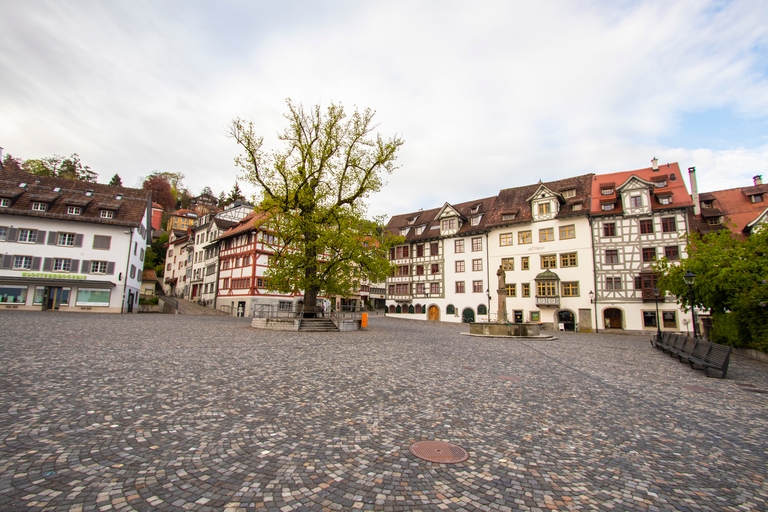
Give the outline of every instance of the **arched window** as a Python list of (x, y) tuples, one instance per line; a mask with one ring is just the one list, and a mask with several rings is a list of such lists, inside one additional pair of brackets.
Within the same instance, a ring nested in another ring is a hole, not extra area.
[(401, 307), (402, 306), (398, 305), (395, 312), (398, 314), (400, 314), (402, 312)]
[(455, 313), (455, 309), (454, 305), (450, 304), (446, 307), (446, 313), (450, 315), (456, 314)]
[(483, 315), (487, 314), (487, 309), (486, 305), (482, 304), (477, 307), (477, 314), (479, 315)]
[(396, 309), (394, 305), (390, 305), (389, 308), (389, 313), (394, 314), (396, 311)]
[(415, 307), (415, 314), (421, 314), (422, 312), (422, 306), (419, 304), (418, 303)]
[(409, 305), (408, 309), (408, 313), (410, 314), (414, 314), (414, 307), (413, 305)]

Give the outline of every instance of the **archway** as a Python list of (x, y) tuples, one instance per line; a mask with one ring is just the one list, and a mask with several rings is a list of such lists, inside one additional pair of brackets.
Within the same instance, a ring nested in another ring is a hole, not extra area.
[(573, 312), (566, 310), (562, 310), (558, 312), (558, 323), (562, 325), (562, 329), (566, 331), (575, 331), (576, 322), (575, 321), (575, 316)]
[(390, 305), (389, 308), (389, 313), (391, 314), (395, 314), (396, 312), (396, 307), (394, 305)]
[(610, 329), (623, 329), (623, 314), (621, 310), (617, 308), (608, 308), (603, 311), (604, 317), (604, 322), (605, 328)]
[(465, 308), (462, 312), (462, 322), (465, 323), (470, 323), (475, 322), (475, 314), (473, 309), (471, 308)]
[(415, 314), (421, 314), (422, 312), (422, 308), (420, 304), (417, 304), (415, 307)]
[(431, 321), (439, 321), (440, 317), (440, 311), (439, 307), (435, 305), (431, 305), (428, 310), (428, 319)]

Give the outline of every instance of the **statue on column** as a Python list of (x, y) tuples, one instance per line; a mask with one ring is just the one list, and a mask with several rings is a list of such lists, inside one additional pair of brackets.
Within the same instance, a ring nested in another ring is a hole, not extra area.
[(505, 271), (502, 263), (497, 271), (498, 281), (498, 287), (497, 291), (498, 297), (498, 302), (497, 323), (508, 323), (506, 308), (506, 288)]

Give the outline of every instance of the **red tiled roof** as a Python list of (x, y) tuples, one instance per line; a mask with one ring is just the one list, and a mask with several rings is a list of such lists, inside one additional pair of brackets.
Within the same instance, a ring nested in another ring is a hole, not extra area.
[(229, 229), (217, 237), (217, 240), (221, 240), (233, 237), (243, 233), (245, 233), (257, 228), (265, 222), (270, 216), (265, 212), (261, 212), (253, 211)]
[[(718, 226), (710, 227), (704, 219), (714, 217), (714, 212), (719, 211), (724, 218), (724, 225), (735, 234), (742, 235), (747, 225), (761, 215), (768, 207), (768, 184), (709, 192), (705, 200), (714, 200), (713, 208), (701, 208), (701, 215), (694, 217), (694, 228), (700, 232), (705, 233), (719, 228)], [(763, 194), (763, 201), (753, 203), (750, 196)]]
[(652, 200), (652, 211), (694, 206), (679, 167), (678, 163), (661, 164), (656, 172), (652, 167), (637, 170), (595, 175), (593, 180), (591, 210), (591, 215), (602, 215), (606, 214), (615, 215), (622, 212), (622, 201), (616, 201), (616, 208), (609, 211), (603, 211), (600, 206), (604, 199), (614, 196), (601, 196), (601, 188), (611, 188), (624, 184), (632, 175), (649, 182), (660, 181), (665, 175), (667, 179), (666, 186), (652, 193), (656, 196), (672, 196), (671, 204), (661, 204), (657, 201)]

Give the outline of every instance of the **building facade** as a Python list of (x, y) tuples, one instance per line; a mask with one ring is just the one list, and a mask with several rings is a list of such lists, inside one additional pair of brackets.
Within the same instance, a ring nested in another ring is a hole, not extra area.
[(149, 191), (35, 175), (23, 172), (1, 170), (0, 175), (0, 306), (6, 309), (107, 312), (116, 313), (137, 311), (145, 252), (151, 235), (151, 196)]

